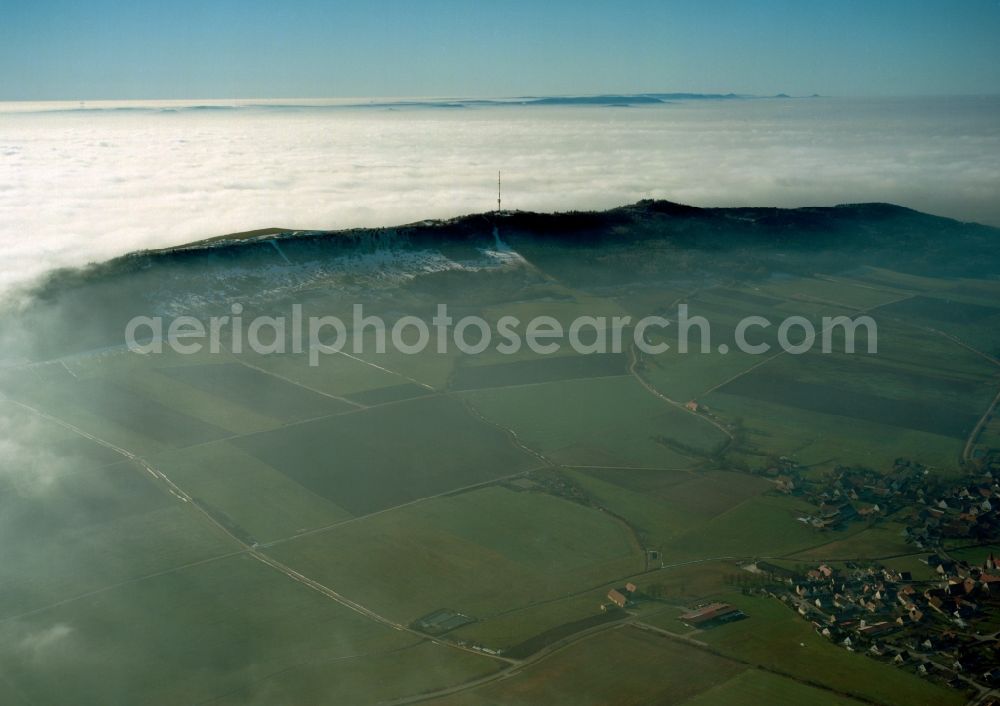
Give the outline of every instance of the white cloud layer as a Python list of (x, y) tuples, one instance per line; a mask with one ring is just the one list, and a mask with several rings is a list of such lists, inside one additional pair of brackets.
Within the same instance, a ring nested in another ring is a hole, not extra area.
[(286, 109), (38, 111), (0, 104), (0, 292), (56, 266), (85, 264), (141, 248), (164, 247), (214, 235), (269, 226), (322, 229), (395, 224), (493, 209), (497, 168), (504, 170), (504, 207), (537, 210), (606, 208), (653, 196), (696, 205), (824, 205), (862, 201), (887, 201), (942, 215), (1000, 225), (1000, 98), (856, 99), (697, 101), (642, 107), (551, 107)]

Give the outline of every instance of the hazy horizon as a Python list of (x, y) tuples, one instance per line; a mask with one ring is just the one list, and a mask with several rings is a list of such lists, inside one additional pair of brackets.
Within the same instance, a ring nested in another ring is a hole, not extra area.
[[(488, 93), (448, 93), (381, 95), (346, 94), (286, 95), (197, 95), (134, 97), (81, 97), (67, 96), (38, 99), (0, 99), (0, 106), (24, 106), (63, 104), (77, 107), (80, 103), (125, 105), (140, 104), (171, 104), (186, 105), (195, 102), (213, 104), (237, 103), (244, 104), (249, 102), (265, 104), (284, 103), (322, 106), (349, 105), (362, 105), (369, 102), (398, 101), (480, 101), (512, 102), (541, 98), (559, 97), (642, 96), (654, 95), (683, 94), (710, 96), (729, 96), (750, 99), (792, 98), (885, 99), (958, 98), (985, 98), (1000, 97), (1000, 89), (964, 92), (862, 93), (824, 93), (814, 92), (792, 93), (785, 91), (770, 93), (756, 93), (735, 88), (715, 90), (683, 87), (668, 87), (630, 90), (530, 92), (502, 94)], [(9, 112), (0, 107), (0, 113)]]

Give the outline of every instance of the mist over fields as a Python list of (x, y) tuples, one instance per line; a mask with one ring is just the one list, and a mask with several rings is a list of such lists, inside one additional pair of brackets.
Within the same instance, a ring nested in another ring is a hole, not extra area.
[(607, 208), (645, 198), (662, 198), (700, 206), (769, 205), (786, 207), (884, 201), (954, 218), (1000, 225), (1000, 98), (953, 98), (899, 99), (751, 99), (678, 101), (630, 106), (519, 106), (437, 103), (409, 106), (279, 105), (258, 103), (0, 104), (0, 239), (5, 257), (0, 292), (23, 283), (55, 266), (87, 264), (138, 249), (164, 247), (219, 234), (272, 226), (303, 230), (389, 225), (489, 210), (495, 206), (496, 169), (504, 171), (504, 208), (541, 211)]

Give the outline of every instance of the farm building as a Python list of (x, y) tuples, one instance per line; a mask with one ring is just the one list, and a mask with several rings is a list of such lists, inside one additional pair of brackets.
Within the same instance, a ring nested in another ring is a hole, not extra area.
[(608, 593), (608, 599), (620, 608), (624, 608), (628, 604), (629, 600), (622, 592), (617, 589), (611, 589)]
[(611, 589), (607, 595), (608, 599), (614, 604), (621, 608), (625, 607), (631, 603), (632, 597), (638, 590), (637, 586), (633, 583), (629, 582), (623, 588)]
[(712, 603), (685, 613), (680, 616), (681, 621), (694, 625), (705, 625), (715, 623), (727, 622), (745, 617), (745, 614), (737, 608), (727, 603)]

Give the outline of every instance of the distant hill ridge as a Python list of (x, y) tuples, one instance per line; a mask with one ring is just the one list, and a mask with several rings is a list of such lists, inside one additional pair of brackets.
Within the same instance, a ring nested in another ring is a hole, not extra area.
[(234, 300), (264, 306), (278, 296), (299, 297), (301, 292), (333, 291), (368, 302), (380, 298), (391, 305), (401, 288), (443, 302), (462, 287), (499, 288), (513, 298), (539, 272), (545, 280), (588, 291), (642, 290), (656, 284), (687, 289), (724, 283), (764, 281), (772, 277), (858, 274), (873, 266), (911, 275), (956, 278), (997, 279), (1000, 268), (1000, 229), (934, 216), (891, 204), (871, 203), (788, 209), (760, 207), (702, 208), (661, 200), (647, 200), (603, 211), (544, 213), (513, 211), (472, 214), (445, 220), (427, 220), (395, 227), (296, 232), (277, 226), (228, 235), (162, 250), (138, 252), (84, 268), (53, 271), (34, 290), (17, 318), (32, 329), (52, 320), (44, 345), (24, 358), (44, 361), (67, 351), (95, 350), (120, 340), (122, 327), (132, 316), (216, 308)]
[(522, 253), (554, 248), (569, 252), (587, 250), (599, 261), (602, 252), (668, 248), (678, 252), (699, 253), (699, 259), (725, 253), (737, 277), (752, 271), (751, 260), (777, 257), (785, 266), (833, 272), (868, 263), (918, 274), (932, 271), (957, 276), (997, 277), (1000, 229), (974, 223), (965, 223), (886, 203), (866, 203), (794, 208), (752, 207), (701, 208), (664, 200), (645, 200), (604, 211), (576, 211), (549, 213), (518, 211), (487, 212), (440, 220), (426, 220), (398, 226), (328, 230), (293, 230), (277, 226), (219, 236), (159, 250), (137, 251), (87, 268), (53, 271), (35, 293), (63, 291), (96, 280), (160, 266), (176, 268), (198, 263), (213, 266), (286, 266), (340, 256), (398, 249), (430, 249), (471, 252), (495, 247), (494, 226), (508, 245)]
[[(298, 239), (356, 238), (363, 235), (390, 231), (404, 237), (423, 241), (428, 238), (457, 239), (480, 238), (492, 232), (483, 230), (483, 225), (496, 225), (541, 238), (552, 238), (564, 241), (572, 235), (590, 239), (601, 231), (645, 222), (668, 226), (672, 220), (689, 228), (697, 223), (715, 230), (723, 226), (733, 237), (788, 241), (792, 232), (821, 234), (836, 232), (850, 226), (901, 221), (909, 225), (932, 226), (984, 234), (1000, 233), (996, 228), (937, 216), (889, 203), (873, 202), (820, 207), (781, 208), (775, 207), (696, 207), (666, 200), (645, 199), (632, 204), (603, 211), (577, 211), (555, 212), (507, 211), (469, 214), (448, 219), (431, 219), (395, 226), (321, 230), (298, 230), (276, 226), (217, 236), (161, 249), (138, 251), (123, 257), (170, 254), (210, 248), (239, 247), (262, 241)], [(684, 238), (688, 246), (697, 246), (697, 238)]]

